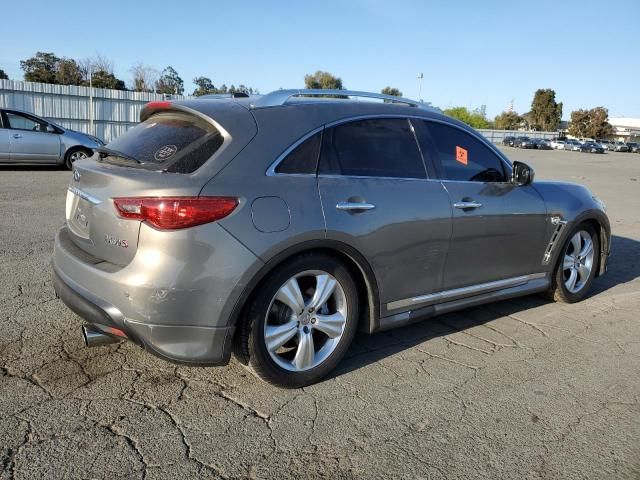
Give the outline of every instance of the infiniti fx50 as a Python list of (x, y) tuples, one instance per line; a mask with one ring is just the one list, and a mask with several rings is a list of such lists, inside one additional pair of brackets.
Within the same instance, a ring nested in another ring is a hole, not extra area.
[[(478, 304), (539, 292), (561, 302), (577, 302), (585, 296), (594, 278), (605, 271), (610, 242), (610, 228), (603, 203), (582, 185), (534, 180), (532, 168), (509, 159), (471, 127), (410, 100), (360, 92), (280, 90), (260, 97), (151, 102), (141, 112), (141, 123), (87, 159), (76, 162), (67, 196), (65, 225), (57, 232), (53, 264), (55, 292), (69, 308), (85, 319), (84, 334), (88, 346), (128, 339), (163, 359), (194, 365), (224, 365), (233, 353), (258, 376), (279, 386), (300, 387), (320, 380), (341, 361), (357, 330), (372, 333)], [(376, 97), (370, 101), (352, 101), (351, 96)]]

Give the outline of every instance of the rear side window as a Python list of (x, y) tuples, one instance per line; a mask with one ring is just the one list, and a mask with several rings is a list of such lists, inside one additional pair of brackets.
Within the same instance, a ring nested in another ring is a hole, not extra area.
[(425, 179), (426, 175), (424, 163), (408, 119), (371, 119), (350, 122), (326, 129), (324, 133), (320, 166), (320, 173), (338, 175), (407, 178)]
[(460, 129), (437, 122), (425, 122), (426, 128), (427, 145), (423, 145), (423, 150), (429, 151), (440, 172), (440, 177), (445, 180), (462, 181), (493, 182), (506, 182), (506, 177), (501, 159), (486, 145), (468, 133)]
[(319, 132), (306, 139), (287, 155), (278, 165), (275, 170), (276, 173), (289, 174), (315, 174), (319, 155), (322, 135)]
[(153, 115), (143, 122), (130, 129), (123, 135), (110, 142), (107, 146), (109, 150), (123, 154), (136, 160), (140, 163), (113, 155), (108, 155), (104, 158), (111, 163), (125, 164), (131, 167), (182, 173), (191, 173), (204, 164), (222, 145), (224, 140), (220, 131), (213, 125), (198, 117), (180, 112), (163, 112)]

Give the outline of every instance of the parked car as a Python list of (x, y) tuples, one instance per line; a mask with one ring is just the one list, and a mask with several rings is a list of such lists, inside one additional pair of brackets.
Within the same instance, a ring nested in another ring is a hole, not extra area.
[(549, 141), (545, 139), (534, 139), (533, 142), (535, 146), (536, 149), (548, 150), (552, 149), (552, 148)]
[[(605, 272), (610, 242), (610, 228), (603, 204), (583, 185), (535, 180), (532, 168), (521, 162), (510, 162), (502, 152), (475, 130), (418, 102), (402, 98), (340, 90), (280, 90), (257, 98), (201, 99), (149, 103), (141, 112), (141, 122), (88, 159), (76, 162), (67, 196), (66, 223), (56, 234), (53, 261), (54, 288), (61, 301), (87, 321), (83, 332), (88, 346), (128, 339), (162, 358), (190, 365), (226, 365), (232, 352), (261, 378), (283, 387), (299, 387), (318, 381), (340, 363), (357, 330), (372, 333), (469, 306), (541, 291), (558, 301), (572, 303), (583, 299), (595, 277)], [(354, 101), (340, 98), (346, 95), (390, 100), (394, 103)]]
[(597, 143), (605, 150), (609, 150), (609, 145), (612, 143), (608, 140), (604, 139), (596, 139), (596, 143)]
[(618, 152), (627, 152), (629, 149), (627, 145), (623, 142), (619, 141), (620, 142), (614, 142), (613, 145), (613, 151)]
[(604, 148), (600, 145), (594, 142), (585, 142), (580, 146), (580, 150), (581, 152), (590, 153), (604, 153)]
[(503, 145), (505, 146), (509, 146), (513, 147), (516, 139), (516, 137), (510, 136), (506, 136), (503, 140)]
[(565, 141), (563, 140), (555, 139), (550, 142), (550, 146), (554, 149), (556, 149), (563, 150), (565, 147)]
[(533, 140), (528, 137), (518, 137), (514, 142), (514, 147), (527, 149), (531, 149), (536, 148), (536, 146)]
[(569, 139), (565, 141), (565, 145), (564, 150), (573, 151), (579, 151), (582, 144), (578, 141), (573, 139)]
[(633, 142), (628, 142), (626, 143), (629, 152), (638, 153), (640, 153), (640, 144)]
[(73, 162), (91, 156), (96, 149), (105, 144), (96, 137), (65, 128), (55, 123), (36, 116), (30, 113), (3, 108), (0, 112), (0, 163), (57, 164), (70, 169)]

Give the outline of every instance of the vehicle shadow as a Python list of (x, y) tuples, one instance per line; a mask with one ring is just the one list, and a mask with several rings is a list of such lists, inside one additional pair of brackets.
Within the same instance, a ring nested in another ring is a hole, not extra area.
[[(329, 378), (338, 377), (395, 354), (412, 348), (434, 338), (441, 337), (491, 322), (499, 318), (552, 303), (539, 295), (531, 295), (474, 307), (432, 318), (411, 325), (388, 331), (369, 335), (358, 333), (346, 357)], [(612, 236), (612, 253), (608, 263), (608, 270), (606, 274), (595, 279), (588, 297), (598, 295), (618, 285), (626, 283), (640, 277), (640, 241), (618, 236)]]

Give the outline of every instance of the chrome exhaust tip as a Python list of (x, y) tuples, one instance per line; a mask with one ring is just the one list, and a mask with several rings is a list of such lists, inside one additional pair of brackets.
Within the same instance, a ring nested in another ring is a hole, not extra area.
[(112, 336), (104, 333), (93, 325), (85, 325), (82, 327), (82, 331), (84, 342), (87, 347), (93, 347), (105, 345), (119, 342), (122, 340)]

